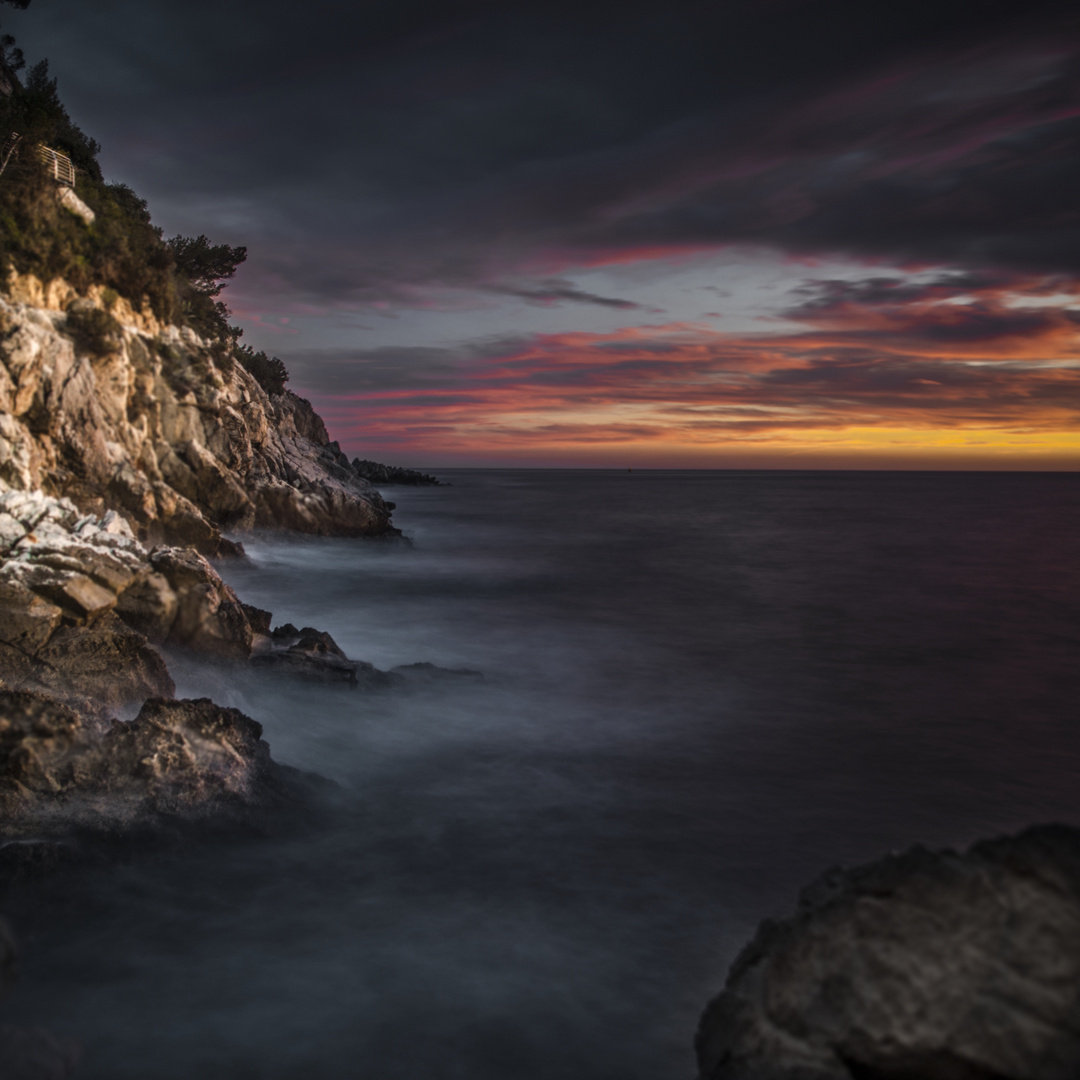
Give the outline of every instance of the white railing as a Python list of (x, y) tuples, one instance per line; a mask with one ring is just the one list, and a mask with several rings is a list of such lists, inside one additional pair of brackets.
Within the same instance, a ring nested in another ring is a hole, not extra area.
[(45, 164), (48, 171), (58, 183), (73, 188), (75, 184), (75, 169), (70, 159), (65, 155), (43, 145), (39, 144), (36, 149), (39, 159)]

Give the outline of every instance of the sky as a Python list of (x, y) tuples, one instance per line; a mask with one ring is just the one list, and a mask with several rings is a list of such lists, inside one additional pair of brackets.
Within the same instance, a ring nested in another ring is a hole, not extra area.
[(101, 144), (105, 177), (132, 185), (165, 231), (247, 246), (250, 256), (224, 294), (248, 343), (283, 358), (291, 389), (312, 400), (347, 453), (408, 466), (1077, 469), (1080, 453), (1080, 7), (1073, 1), (670, 0), (666, 3), (504, 0), (358, 2), (35, 0), (27, 11), (0, 10), (31, 64), (46, 56), (72, 117)]

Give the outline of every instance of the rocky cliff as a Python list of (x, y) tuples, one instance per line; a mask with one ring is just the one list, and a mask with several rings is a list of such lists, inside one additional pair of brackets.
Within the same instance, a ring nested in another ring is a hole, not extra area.
[(221, 530), (240, 532), (255, 527), (281, 528), (326, 535), (394, 535), (389, 510), (377, 491), (352, 468), (308, 402), (287, 391), (270, 396), (224, 347), (203, 341), (192, 330), (159, 323), (152, 314), (97, 286), (83, 296), (59, 279), (44, 287), (34, 276), (10, 276), (7, 297), (0, 297), (0, 489), (36, 490), (70, 499), (82, 512), (101, 514), (111, 508), (122, 514), (142, 541), (187, 544), (210, 556), (222, 549)]
[(367, 666), (348, 660), (317, 630), (270, 635), (270, 613), (244, 606), (205, 557), (239, 553), (223, 535), (260, 527), (345, 536), (398, 536), (383, 498), (349, 464), (308, 402), (286, 391), (271, 394), (238, 362), (229, 342), (203, 340), (190, 329), (163, 324), (148, 311), (97, 285), (79, 294), (65, 282), (11, 274), (0, 300), (0, 841), (86, 830), (112, 832), (152, 826), (157, 822), (225, 820), (276, 801), (286, 788), (254, 721), (208, 702), (176, 702), (163, 648), (193, 651), (216, 663), (248, 664), (254, 655), (267, 671), (356, 683)]

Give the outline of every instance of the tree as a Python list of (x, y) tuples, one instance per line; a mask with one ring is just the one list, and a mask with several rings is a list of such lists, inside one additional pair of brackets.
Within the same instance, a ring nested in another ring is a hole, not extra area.
[(233, 277), (238, 266), (245, 261), (247, 254), (246, 246), (231, 247), (226, 244), (212, 245), (204, 234), (194, 238), (175, 236), (167, 242), (173, 254), (177, 270), (190, 284), (194, 290), (204, 296), (211, 297), (217, 296), (225, 286), (223, 282)]
[[(16, 71), (21, 69), (26, 65), (21, 49), (15, 47), (15, 40), (13, 36), (5, 33), (0, 38), (0, 67), (6, 66), (9, 71)], [(24, 11), (29, 5), (32, 0), (0, 0), (0, 2)]]
[(96, 158), (101, 148), (97, 141), (87, 136), (70, 117), (58, 94), (56, 77), (50, 77), (48, 60), (42, 60), (29, 69), (22, 91), (16, 95), (10, 120), (14, 129), (19, 131), (27, 143), (41, 142), (67, 154), (78, 168), (99, 182), (103, 180)]
[(284, 363), (278, 357), (270, 357), (263, 351), (256, 352), (252, 347), (237, 345), (234, 351), (234, 356), (249, 373), (250, 372), (268, 394), (274, 395), (283, 393), (289, 374)]

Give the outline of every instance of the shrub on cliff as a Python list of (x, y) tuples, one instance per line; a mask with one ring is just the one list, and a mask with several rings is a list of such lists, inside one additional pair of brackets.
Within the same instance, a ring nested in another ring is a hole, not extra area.
[(77, 349), (98, 356), (104, 356), (118, 348), (121, 336), (121, 326), (113, 316), (107, 312), (93, 307), (74, 306), (66, 313), (65, 330), (74, 341)]
[(256, 352), (252, 347), (237, 345), (234, 350), (234, 356), (241, 364), (259, 383), (268, 394), (274, 395), (283, 393), (289, 374), (283, 362), (278, 357), (270, 357), (263, 351)]
[[(0, 94), (0, 143), (16, 132), (20, 139), (0, 178), (0, 276), (9, 269), (32, 274), (44, 281), (62, 277), (82, 293), (92, 284), (104, 285), (129, 299), (137, 307), (147, 305), (162, 321), (185, 322), (203, 337), (231, 343), (227, 307), (215, 298), (246, 256), (245, 248), (211, 244), (207, 237), (163, 239), (162, 230), (152, 224), (146, 202), (124, 184), (105, 182), (96, 159), (100, 147), (72, 121), (58, 95), (56, 78), (50, 78), (47, 60), (33, 66), (22, 84), (14, 74), (19, 64), (13, 41), (5, 35), (2, 45), (5, 80), (11, 86), (11, 95)], [(97, 216), (89, 227), (61, 206), (56, 197), (56, 185), (33, 149), (40, 143), (68, 155), (76, 169), (75, 193)]]
[[(47, 281), (60, 276), (82, 291), (92, 284), (104, 284), (140, 305), (145, 299), (156, 315), (166, 319), (174, 313), (176, 288), (171, 254), (151, 220), (145, 202), (125, 185), (105, 183), (95, 157), (100, 147), (72, 121), (58, 96), (55, 78), (49, 77), (47, 60), (33, 66), (23, 86), (16, 85), (10, 97), (0, 99), (0, 133), (18, 133), (21, 139), (0, 180), (0, 258), (6, 267)], [(55, 185), (32, 148), (43, 143), (69, 156), (76, 168), (76, 193), (97, 215), (90, 228), (58, 204)]]

